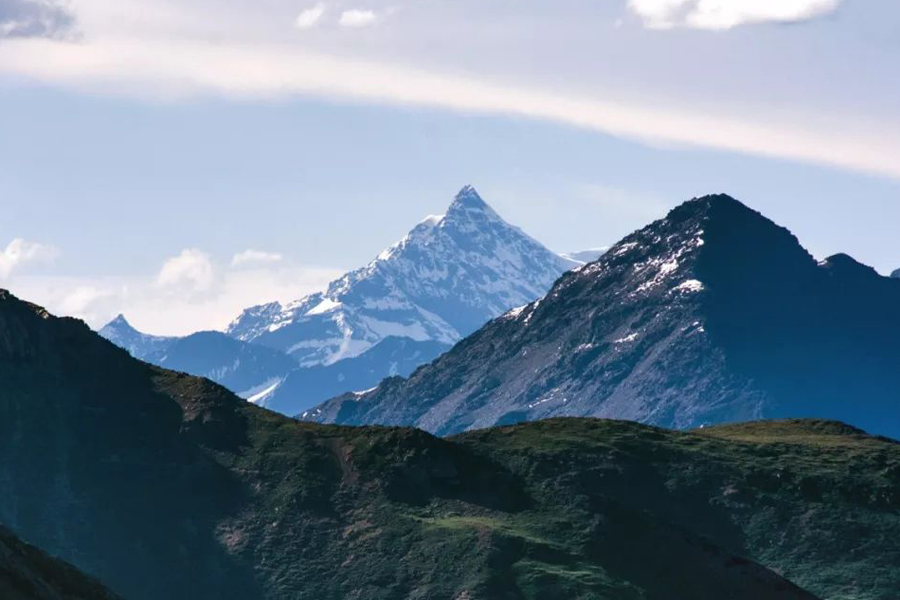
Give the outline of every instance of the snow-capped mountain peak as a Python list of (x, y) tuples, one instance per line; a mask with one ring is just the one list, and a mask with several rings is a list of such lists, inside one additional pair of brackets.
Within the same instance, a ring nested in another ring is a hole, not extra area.
[(470, 185), (459, 191), (444, 215), (429, 216), (415, 226), (405, 237), (381, 253), (371, 262), (331, 283), (326, 291), (283, 305), (275, 303), (249, 308), (228, 327), (227, 332), (238, 339), (265, 344), (289, 352), (302, 366), (325, 365), (361, 354), (388, 336), (452, 344), (497, 315), (542, 295), (558, 276), (577, 264), (555, 254), (501, 218)]
[(472, 185), (465, 185), (458, 193), (455, 197), (448, 210), (448, 215), (455, 216), (461, 213), (469, 213), (480, 216), (481, 218), (490, 219), (502, 220), (499, 216), (483, 199)]

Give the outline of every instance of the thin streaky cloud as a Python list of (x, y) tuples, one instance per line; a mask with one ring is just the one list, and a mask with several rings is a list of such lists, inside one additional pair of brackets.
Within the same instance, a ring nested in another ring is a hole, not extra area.
[(628, 8), (641, 19), (646, 27), (653, 29), (668, 29), (676, 27), (685, 27), (710, 30), (726, 30), (742, 25), (768, 23), (795, 23), (812, 19), (831, 13), (838, 8), (843, 0), (629, 0)]
[(620, 103), (586, 95), (509, 85), (388, 64), (310, 54), (288, 46), (169, 41), (163, 44), (131, 39), (108, 39), (74, 44), (38, 39), (23, 39), (8, 43), (0, 54), (0, 72), (90, 92), (113, 93), (167, 101), (210, 93), (243, 100), (274, 100), (294, 96), (347, 99), (385, 104), (440, 108), (471, 113), (508, 115), (551, 121), (654, 144), (705, 147), (831, 166), (900, 178), (900, 164), (893, 157), (900, 155), (900, 138), (888, 126), (878, 130), (860, 129), (854, 120), (830, 119), (830, 127), (803, 126), (801, 121), (727, 117), (656, 104)]
[(374, 24), (377, 19), (375, 12), (371, 10), (357, 9), (350, 9), (342, 12), (339, 20), (339, 24), (344, 27), (353, 28), (359, 28), (368, 26)]
[(269, 252), (252, 249), (248, 249), (234, 255), (231, 262), (231, 267), (242, 267), (250, 265), (261, 265), (277, 263), (283, 261), (283, 257), (280, 253)]

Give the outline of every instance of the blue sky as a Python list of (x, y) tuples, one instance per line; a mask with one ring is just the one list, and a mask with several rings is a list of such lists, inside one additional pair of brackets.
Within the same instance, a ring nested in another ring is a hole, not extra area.
[(122, 311), (143, 329), (168, 334), (222, 326), (244, 305), (294, 297), (317, 288), (342, 271), (365, 263), (426, 215), (442, 212), (458, 188), (472, 182), (502, 215), (558, 252), (607, 245), (693, 195), (726, 191), (792, 229), (817, 257), (844, 250), (884, 272), (900, 266), (897, 226), (900, 216), (900, 6), (890, 1), (786, 0), (478, 0), (352, 1), (138, 0), (0, 0), (0, 252), (0, 286), (96, 325)]

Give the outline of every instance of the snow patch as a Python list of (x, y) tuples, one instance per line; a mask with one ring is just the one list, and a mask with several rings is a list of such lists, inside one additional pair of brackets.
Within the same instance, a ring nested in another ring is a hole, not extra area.
[(503, 317), (509, 319), (515, 319), (519, 317), (525, 310), (530, 305), (524, 305), (512, 309), (506, 313)]
[(694, 279), (690, 279), (683, 282), (674, 288), (675, 291), (679, 291), (688, 293), (692, 293), (699, 292), (704, 290), (704, 285), (701, 281)]
[(621, 256), (638, 246), (638, 242), (630, 242), (621, 244), (613, 253), (613, 256)]
[(262, 406), (265, 406), (265, 402), (268, 398), (280, 385), (283, 381), (283, 378), (273, 378), (260, 385), (237, 395), (244, 398), (249, 402)]
[(326, 297), (317, 305), (305, 313), (308, 316), (323, 314), (334, 310), (341, 307), (342, 303)]

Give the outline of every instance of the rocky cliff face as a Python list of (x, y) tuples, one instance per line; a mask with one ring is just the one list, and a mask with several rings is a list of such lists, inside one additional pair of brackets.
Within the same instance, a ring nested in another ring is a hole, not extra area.
[(837, 418), (900, 438), (900, 317), (900, 284), (842, 254), (817, 263), (790, 233), (728, 196), (712, 196), (689, 201), (664, 218), (623, 239), (597, 261), (564, 275), (544, 298), (503, 315), (457, 345), (454, 349), (406, 379), (390, 378), (370, 393), (340, 397), (304, 414), (304, 418), (328, 423), (413, 425), (441, 434), (553, 416), (592, 416), (629, 419), (680, 428), (766, 417), (811, 416)]

